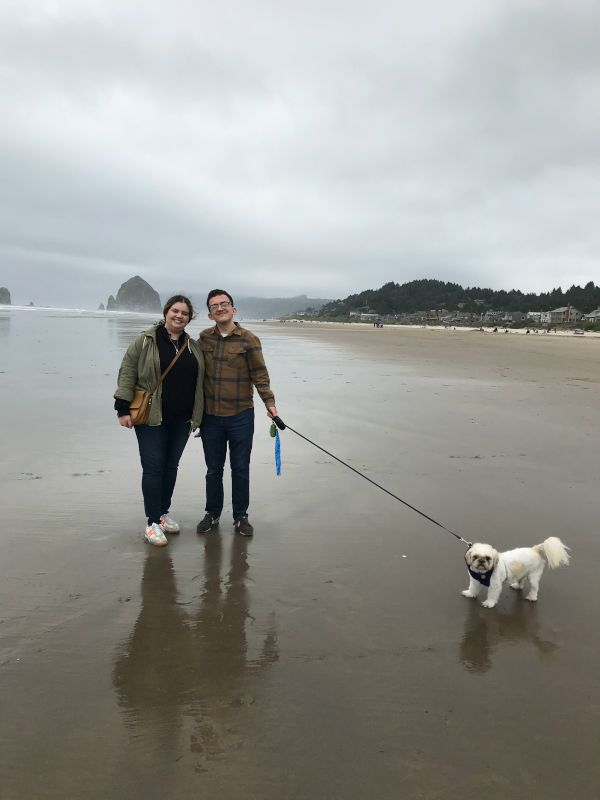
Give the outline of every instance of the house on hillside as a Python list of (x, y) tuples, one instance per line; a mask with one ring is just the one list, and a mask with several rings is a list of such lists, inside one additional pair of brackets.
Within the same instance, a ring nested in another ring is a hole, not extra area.
[(483, 322), (488, 323), (494, 323), (502, 321), (506, 312), (502, 310), (489, 310), (485, 312), (483, 318)]
[(450, 315), (450, 310), (443, 308), (439, 309), (431, 309), (426, 312), (426, 314), (428, 321), (439, 321), (445, 316)]
[(544, 312), (542, 312), (541, 319), (541, 323), (553, 325), (569, 323), (579, 321), (582, 316), (582, 312), (571, 306), (567, 306)]
[(600, 320), (600, 308), (598, 308), (588, 314), (583, 315), (582, 319), (585, 321), (598, 323)]
[(525, 320), (527, 316), (524, 312), (516, 311), (509, 311), (504, 314), (502, 318), (503, 322), (515, 323), (519, 323)]
[(349, 317), (363, 321), (373, 321), (377, 319), (381, 318), (382, 315), (376, 312), (368, 306), (362, 306), (349, 311)]
[(373, 321), (376, 319), (380, 319), (381, 315), (368, 309), (364, 310), (355, 310), (349, 312), (349, 317), (357, 319), (361, 321)]

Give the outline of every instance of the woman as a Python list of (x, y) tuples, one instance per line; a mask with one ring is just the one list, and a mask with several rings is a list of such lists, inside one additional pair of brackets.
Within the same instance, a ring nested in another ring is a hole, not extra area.
[(130, 414), (130, 404), (136, 388), (151, 391), (181, 348), (186, 348), (156, 391), (152, 399), (148, 424), (135, 426), (142, 468), (142, 490), (147, 523), (144, 537), (151, 545), (162, 546), (167, 544), (165, 533), (179, 533), (180, 527), (170, 514), (170, 504), (176, 481), (178, 464), (191, 431), (199, 427), (203, 412), (203, 386), (204, 364), (202, 352), (197, 343), (185, 333), (185, 328), (195, 315), (191, 301), (183, 295), (175, 295), (166, 302), (163, 311), (164, 320), (138, 336), (126, 351), (119, 372), (114, 404), (121, 427), (134, 428)]

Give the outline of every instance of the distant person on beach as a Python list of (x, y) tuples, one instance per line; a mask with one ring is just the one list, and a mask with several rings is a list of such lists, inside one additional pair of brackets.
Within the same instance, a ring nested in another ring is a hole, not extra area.
[(218, 524), (224, 501), (223, 475), (227, 446), (231, 470), (233, 518), (235, 531), (243, 536), (253, 536), (253, 528), (248, 519), (250, 462), (254, 430), (253, 390), (255, 386), (270, 418), (278, 415), (259, 338), (234, 321), (236, 310), (232, 296), (223, 289), (213, 289), (207, 296), (208, 316), (216, 325), (201, 332), (199, 340), (206, 366), (204, 381), (205, 411), (200, 429), (206, 464), (206, 514), (197, 526), (197, 533), (208, 533)]
[[(185, 328), (195, 315), (191, 301), (183, 295), (175, 295), (166, 302), (163, 311), (163, 320), (138, 336), (127, 349), (120, 367), (114, 405), (121, 427), (135, 429), (142, 467), (142, 491), (147, 522), (144, 537), (149, 543), (156, 546), (167, 545), (166, 533), (179, 533), (180, 526), (169, 513), (180, 459), (191, 431), (199, 427), (203, 411), (203, 391), (204, 361), (199, 344), (185, 333)], [(185, 349), (157, 389), (152, 400), (148, 424), (134, 426), (130, 414), (130, 403), (137, 387), (150, 392), (182, 348)]]

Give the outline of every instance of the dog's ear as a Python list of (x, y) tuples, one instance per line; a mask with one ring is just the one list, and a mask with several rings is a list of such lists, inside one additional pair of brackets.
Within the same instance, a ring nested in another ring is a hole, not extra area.
[(472, 563), (473, 554), (472, 553), (473, 548), (472, 547), (467, 550), (467, 551), (465, 555), (465, 559), (467, 564), (470, 566)]
[(500, 555), (498, 551), (494, 549), (492, 549), (493, 558), (493, 562), (494, 566), (498, 566), (499, 560)]

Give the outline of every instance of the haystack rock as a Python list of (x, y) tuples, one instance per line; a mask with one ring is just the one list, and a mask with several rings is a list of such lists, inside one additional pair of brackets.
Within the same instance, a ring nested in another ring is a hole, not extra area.
[(0, 304), (5, 305), (11, 305), (11, 298), (10, 291), (5, 287), (0, 287)]
[(121, 285), (116, 297), (115, 306), (117, 310), (125, 310), (145, 312), (160, 312), (162, 308), (159, 294), (143, 279), (139, 276), (135, 276), (130, 279)]

